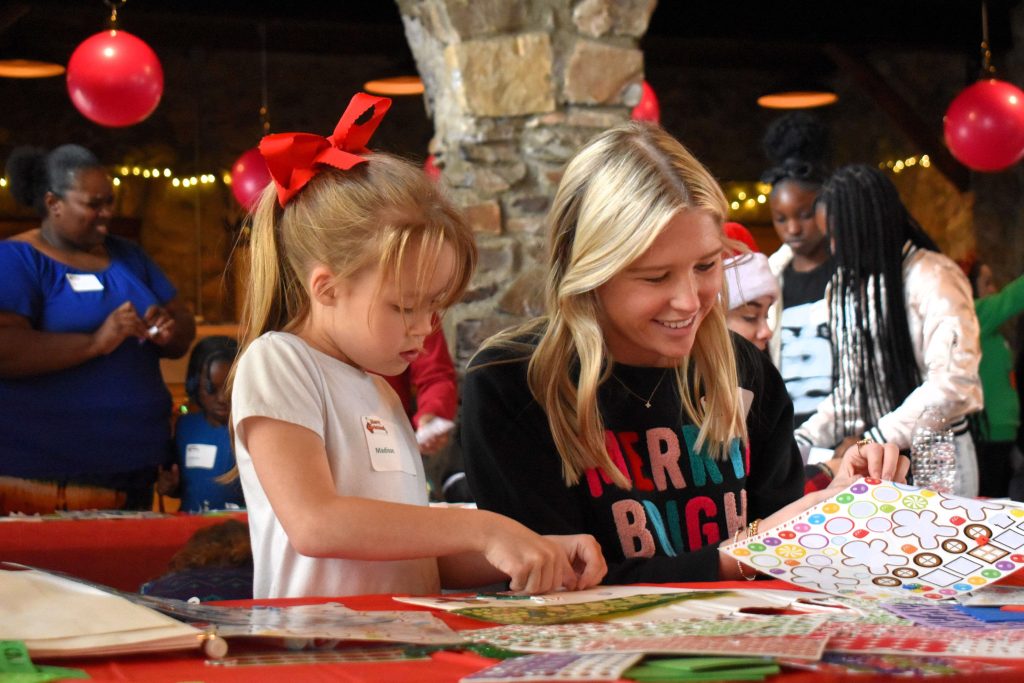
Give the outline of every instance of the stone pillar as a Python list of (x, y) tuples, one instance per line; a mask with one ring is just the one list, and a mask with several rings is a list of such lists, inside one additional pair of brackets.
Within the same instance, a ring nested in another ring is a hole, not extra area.
[(546, 214), (566, 160), (594, 134), (628, 119), (630, 108), (639, 101), (644, 59), (638, 46), (657, 0), (397, 0), (408, 40), (425, 86), (425, 101), (436, 130), (430, 147), (458, 205), (465, 211), (477, 235), (480, 258), (478, 271), (463, 302), (448, 313), (445, 330), (460, 368), (488, 335), (540, 312)]

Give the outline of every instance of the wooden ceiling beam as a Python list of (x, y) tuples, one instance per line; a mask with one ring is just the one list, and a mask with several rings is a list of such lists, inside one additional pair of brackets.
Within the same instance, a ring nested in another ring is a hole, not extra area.
[(905, 98), (862, 56), (852, 53), (848, 48), (835, 44), (827, 44), (822, 48), (826, 55), (842, 70), (849, 74), (872, 100), (894, 121), (899, 128), (923, 153), (929, 156), (934, 167), (944, 175), (962, 192), (968, 190), (970, 185), (970, 174), (966, 167), (960, 164), (950, 153), (941, 139), (935, 133), (936, 126), (919, 115)]

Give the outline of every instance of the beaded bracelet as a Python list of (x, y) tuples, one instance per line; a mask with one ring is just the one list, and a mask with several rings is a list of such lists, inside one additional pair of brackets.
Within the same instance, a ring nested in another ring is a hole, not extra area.
[[(751, 581), (755, 580), (757, 576), (756, 572), (752, 575), (746, 575), (743, 570), (743, 565), (737, 558), (736, 562), (737, 566), (737, 570), (740, 576), (747, 581)], [(747, 539), (755, 535), (756, 535), (760, 519), (754, 519), (747, 527)], [(738, 528), (735, 533), (733, 543), (739, 542), (738, 541), (742, 528)]]

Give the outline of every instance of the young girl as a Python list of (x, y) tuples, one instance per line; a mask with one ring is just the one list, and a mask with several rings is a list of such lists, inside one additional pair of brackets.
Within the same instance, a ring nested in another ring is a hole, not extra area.
[(264, 193), (253, 216), (251, 270), (242, 324), (241, 356), (233, 376), (232, 413), (238, 464), (248, 509), (255, 568), (254, 597), (438, 592), (441, 586), (479, 586), (509, 579), (511, 589), (533, 593), (593, 586), (605, 573), (604, 561), (594, 539), (585, 536), (541, 537), (509, 518), (479, 510), (427, 508), (427, 488), (417, 444), (400, 400), (380, 375), (399, 375), (420, 353), (441, 312), (461, 296), (475, 266), (475, 246), (470, 228), (421, 170), (403, 160), (364, 149), (391, 100), (357, 94), (329, 139), (300, 133), (269, 135), (259, 145), (275, 182)]
[(831, 346), (827, 329), (828, 311), (825, 302), (825, 290), (834, 270), (825, 236), (814, 221), (815, 200), (827, 175), (824, 163), (826, 148), (826, 129), (819, 119), (806, 112), (792, 112), (773, 121), (766, 131), (762, 146), (772, 165), (760, 178), (772, 186), (768, 199), (774, 228), (783, 245), (768, 260), (781, 285), (781, 295), (777, 308), (776, 333), (771, 345), (773, 358), (781, 372), (794, 405), (794, 426), (799, 426), (832, 390)]
[(176, 461), (169, 471), (162, 471), (157, 486), (161, 494), (181, 496), (181, 511), (195, 512), (223, 509), (229, 506), (245, 506), (238, 480), (224, 482), (219, 478), (234, 469), (235, 464), (228, 425), (230, 405), (224, 390), (229, 370), (237, 355), (238, 345), (236, 340), (226, 336), (214, 335), (203, 339), (195, 345), (190, 355), (186, 377), (186, 390), (193, 410), (177, 419), (174, 436)]
[[(773, 331), (769, 322), (769, 309), (780, 297), (779, 286), (764, 254), (759, 252), (753, 237), (745, 227), (737, 223), (725, 223), (725, 234), (729, 239), (744, 243), (755, 251), (735, 253), (723, 260), (728, 296), (727, 303), (726, 324), (731, 331), (749, 341), (761, 351), (766, 351), (773, 335)], [(834, 474), (840, 468), (842, 458), (838, 457), (825, 462), (808, 463), (804, 467), (805, 477), (804, 492), (808, 493), (826, 488), (831, 484)]]
[[(780, 377), (766, 355), (729, 337), (722, 299), (725, 198), (715, 179), (680, 143), (656, 126), (633, 121), (598, 135), (568, 162), (551, 208), (545, 316), (497, 337), (476, 356), (464, 382), (462, 435), (469, 482), (479, 506), (513, 516), (541, 533), (593, 533), (609, 561), (609, 583), (711, 580), (739, 577), (739, 567), (718, 551), (718, 544), (787, 520), (828, 493), (818, 492), (802, 499), (803, 467), (792, 437), (792, 407)], [(908, 468), (894, 447), (864, 444), (851, 448), (835, 483), (843, 486), (857, 470), (900, 481)]]
[(768, 315), (770, 307), (780, 298), (779, 285), (769, 266), (767, 257), (758, 250), (752, 235), (745, 227), (737, 223), (726, 223), (724, 227), (727, 238), (747, 245), (753, 250), (734, 253), (723, 261), (723, 269), (726, 277), (727, 291), (727, 304), (726, 323), (729, 329), (749, 341), (762, 351), (766, 351), (773, 334)]

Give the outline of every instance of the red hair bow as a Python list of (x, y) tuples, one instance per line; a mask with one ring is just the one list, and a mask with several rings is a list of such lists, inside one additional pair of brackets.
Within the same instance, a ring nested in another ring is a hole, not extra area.
[[(367, 152), (366, 145), (390, 106), (392, 100), (357, 92), (351, 100), (331, 136), (327, 138), (307, 133), (284, 133), (265, 136), (259, 144), (259, 150), (265, 160), (277, 190), (279, 204), (283, 207), (319, 172), (318, 165), (325, 164), (345, 171), (367, 161), (361, 155)], [(359, 122), (368, 112), (372, 112), (367, 120)]]

